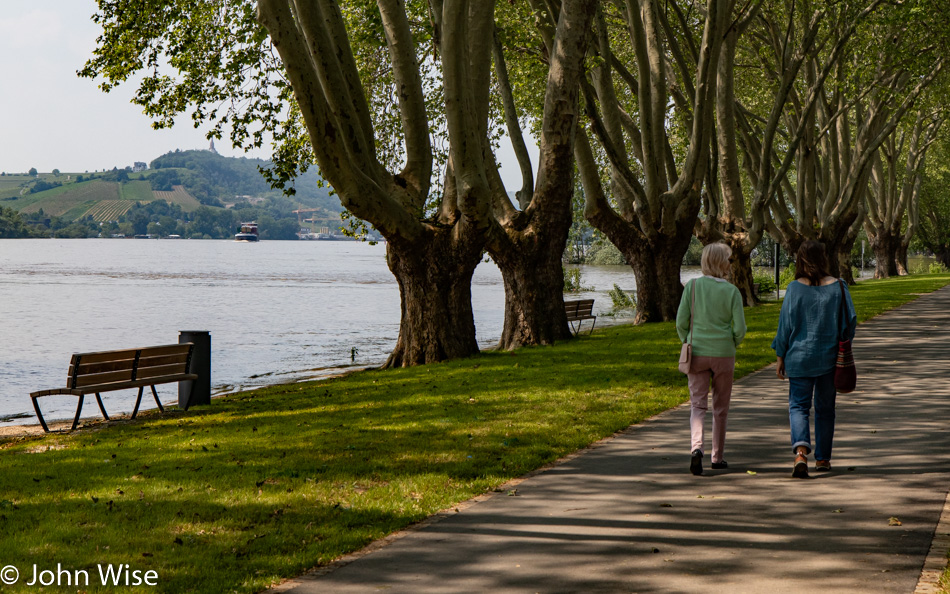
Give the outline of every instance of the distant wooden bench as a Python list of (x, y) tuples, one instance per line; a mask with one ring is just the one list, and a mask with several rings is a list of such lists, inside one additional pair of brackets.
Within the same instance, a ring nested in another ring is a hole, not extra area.
[(150, 386), (154, 399), (160, 410), (165, 412), (155, 389), (155, 385), (197, 379), (197, 374), (188, 373), (194, 346), (193, 342), (122, 350), (72, 354), (66, 387), (30, 393), (33, 405), (44, 431), (50, 432), (38, 404), (38, 398), (53, 395), (78, 395), (78, 405), (71, 430), (75, 429), (78, 423), (86, 394), (95, 394), (100, 411), (105, 419), (109, 421), (100, 393), (125, 389), (138, 388), (138, 396), (131, 417), (135, 418), (140, 406), (145, 386)]
[[(596, 321), (596, 316), (592, 314), (594, 299), (585, 300), (565, 301), (564, 303), (566, 315), (574, 335), (576, 336), (580, 329), (583, 320), (593, 320), (590, 332), (592, 334)], [(577, 321), (577, 328), (573, 325)]]

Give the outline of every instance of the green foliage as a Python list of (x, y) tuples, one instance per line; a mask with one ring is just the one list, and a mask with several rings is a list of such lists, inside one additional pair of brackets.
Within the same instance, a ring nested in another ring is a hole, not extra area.
[(589, 248), (585, 259), (587, 264), (598, 265), (626, 265), (627, 263), (623, 255), (615, 245), (605, 238), (599, 236)]
[(0, 239), (26, 238), (37, 236), (37, 232), (26, 224), (19, 213), (13, 209), (9, 208), (0, 207)]
[(173, 234), (193, 238), (230, 239), (237, 231), (242, 221), (258, 221), (261, 240), (296, 240), (299, 227), (297, 215), (292, 212), (295, 205), (284, 197), (267, 198), (255, 206), (244, 203), (240, 208), (226, 209), (202, 205), (192, 212), (185, 212), (180, 205), (159, 200), (134, 205), (128, 212), (118, 218), (118, 225), (105, 229), (103, 235), (121, 232), (120, 227), (125, 224), (131, 225), (133, 235), (154, 234), (165, 236)]
[(565, 249), (564, 259), (571, 264), (591, 263), (589, 259), (591, 250), (591, 245), (595, 240), (597, 234), (584, 216), (584, 206), (585, 200), (582, 186), (579, 182), (575, 184), (575, 189), (572, 195), (572, 221)]
[(931, 262), (928, 268), (928, 274), (945, 274), (950, 272), (947, 267), (943, 263), (939, 262)]
[(38, 174), (38, 172), (36, 168), (34, 167), (28, 171), (28, 175), (32, 177), (36, 177)]
[(611, 298), (613, 311), (618, 311), (635, 309), (636, 306), (634, 297), (621, 289), (617, 284), (613, 284), (612, 290), (608, 292), (609, 297)]
[(182, 185), (203, 204), (220, 206), (223, 202), (231, 203), (237, 195), (266, 196), (275, 197), (282, 193), (293, 194), (294, 199), (310, 207), (319, 207), (336, 212), (340, 210), (339, 202), (331, 197), (328, 189), (321, 187), (323, 180), (316, 172), (306, 172), (295, 179), (287, 178), (275, 189), (261, 171), (268, 171), (272, 164), (261, 159), (229, 158), (208, 151), (191, 150), (170, 152), (151, 161), (148, 179), (154, 190), (171, 191), (175, 185)]
[(30, 189), (30, 193), (38, 193), (46, 191), (54, 188), (61, 187), (63, 184), (59, 182), (51, 182), (44, 180), (40, 179), (33, 184)]
[(700, 266), (702, 253), (704, 247), (697, 237), (691, 236), (689, 247), (684, 255), (682, 264), (689, 266)]
[(755, 272), (753, 276), (753, 283), (754, 283), (759, 285), (759, 293), (761, 294), (774, 292), (776, 288), (774, 279), (774, 275), (766, 272)]
[[(97, 430), (51, 435), (6, 443), (0, 454), (0, 509), (5, 527), (0, 552), (4, 565), (82, 568), (107, 560), (159, 572), (163, 592), (258, 592), (317, 565), (327, 565), (340, 556), (480, 494), (687, 400), (685, 381), (674, 365), (680, 347), (672, 321), (642, 326), (618, 326), (556, 345), (482, 354), (466, 359), (412, 368), (365, 372), (323, 381), (274, 386), (215, 399), (213, 405), (159, 415), (153, 412)], [(950, 276), (866, 281), (852, 288), (860, 322), (949, 283)], [(748, 332), (737, 359), (737, 379), (774, 361), (770, 347), (780, 308), (777, 303), (746, 309)]]
[(582, 286), (582, 274), (579, 267), (563, 267), (564, 285), (563, 291), (566, 293), (576, 293), (594, 290), (590, 287), (586, 287)]
[(781, 290), (786, 290), (788, 286), (795, 278), (795, 274), (796, 272), (794, 262), (782, 270), (780, 274), (780, 279), (779, 286)]

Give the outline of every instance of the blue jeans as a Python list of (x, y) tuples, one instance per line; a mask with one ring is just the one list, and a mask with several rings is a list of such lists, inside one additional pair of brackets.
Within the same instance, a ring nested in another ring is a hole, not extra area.
[(815, 460), (830, 460), (834, 433), (836, 389), (834, 383), (834, 370), (824, 375), (815, 377), (789, 377), (789, 412), (792, 448), (793, 452), (797, 451), (798, 446), (805, 446), (810, 453), (812, 449), (809, 433), (809, 415), (813, 399), (815, 411)]

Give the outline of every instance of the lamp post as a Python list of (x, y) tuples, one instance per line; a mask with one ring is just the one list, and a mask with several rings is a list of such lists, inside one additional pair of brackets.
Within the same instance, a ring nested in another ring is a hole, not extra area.
[(774, 253), (773, 257), (774, 269), (774, 277), (776, 289), (776, 298), (778, 299), (780, 295), (780, 247), (779, 242), (776, 241), (774, 245)]

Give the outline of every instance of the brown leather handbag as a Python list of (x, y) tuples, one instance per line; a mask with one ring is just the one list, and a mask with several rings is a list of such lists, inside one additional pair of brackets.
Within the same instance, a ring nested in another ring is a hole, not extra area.
[(695, 285), (696, 281), (694, 280), (691, 287), (690, 327), (687, 341), (682, 346), (680, 355), (678, 368), (680, 372), (687, 374), (689, 373), (691, 364), (692, 356), (691, 344), (693, 323), (693, 312), (695, 301)]
[(847, 324), (846, 295), (843, 282), (839, 280), (841, 295), (841, 303), (839, 325), (839, 341), (835, 372), (835, 388), (840, 393), (849, 393), (855, 390), (856, 384), (856, 368), (853, 355), (851, 340), (844, 340), (844, 334)]

